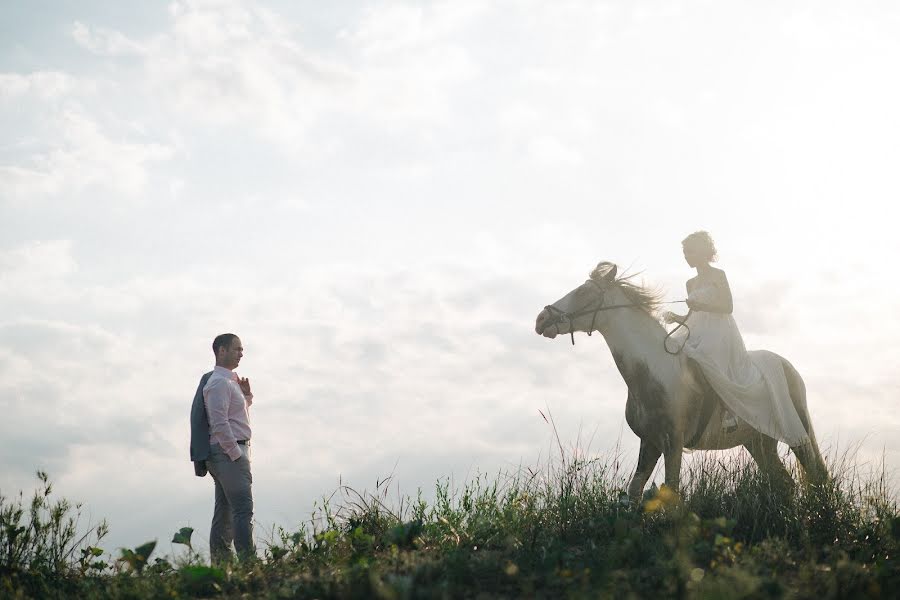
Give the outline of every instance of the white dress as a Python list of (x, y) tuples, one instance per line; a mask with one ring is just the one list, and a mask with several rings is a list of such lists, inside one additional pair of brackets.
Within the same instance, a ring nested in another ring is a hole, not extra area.
[[(732, 315), (692, 310), (686, 322), (689, 331), (684, 347), (684, 353), (698, 363), (712, 388), (718, 393), (724, 403), (735, 415), (763, 433), (794, 447), (810, 440), (792, 403), (780, 357), (769, 351), (748, 352)], [(694, 288), (688, 299), (706, 303), (713, 302), (719, 292), (713, 284)]]

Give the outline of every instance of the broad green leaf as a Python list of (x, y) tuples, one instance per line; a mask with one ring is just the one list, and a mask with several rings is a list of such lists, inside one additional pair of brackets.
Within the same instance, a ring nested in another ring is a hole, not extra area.
[(174, 534), (172, 541), (174, 543), (182, 544), (191, 547), (191, 537), (194, 529), (189, 527), (182, 527), (179, 531)]
[(121, 556), (120, 560), (126, 562), (131, 569), (140, 573), (146, 564), (156, 545), (155, 540), (137, 547), (133, 550), (125, 548), (121, 549)]
[(157, 543), (155, 540), (146, 543), (142, 545), (135, 548), (135, 554), (143, 558), (145, 562), (150, 556), (155, 548)]

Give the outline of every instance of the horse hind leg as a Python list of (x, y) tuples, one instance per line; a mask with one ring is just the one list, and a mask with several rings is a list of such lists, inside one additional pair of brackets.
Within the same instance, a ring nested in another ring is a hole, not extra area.
[(777, 441), (767, 436), (760, 434), (754, 436), (745, 446), (752, 457), (757, 464), (761, 473), (778, 489), (784, 491), (791, 491), (794, 487), (794, 481), (779, 457), (777, 451)]
[(811, 437), (809, 442), (791, 448), (796, 457), (803, 468), (807, 481), (812, 484), (817, 485), (824, 483), (827, 479), (827, 468), (814, 438)]

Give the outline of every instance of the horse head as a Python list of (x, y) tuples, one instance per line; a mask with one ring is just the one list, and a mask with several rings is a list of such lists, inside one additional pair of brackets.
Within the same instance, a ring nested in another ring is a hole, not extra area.
[(561, 334), (571, 334), (574, 344), (574, 331), (584, 331), (589, 335), (594, 331), (601, 328), (607, 318), (607, 311), (612, 308), (632, 305), (618, 286), (616, 278), (617, 268), (615, 264), (607, 262), (601, 262), (594, 268), (586, 281), (552, 304), (545, 306), (536, 319), (535, 330), (537, 334), (552, 339)]

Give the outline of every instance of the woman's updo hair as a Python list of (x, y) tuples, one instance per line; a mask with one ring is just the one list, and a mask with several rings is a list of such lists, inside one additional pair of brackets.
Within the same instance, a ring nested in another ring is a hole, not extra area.
[(690, 247), (694, 249), (708, 262), (714, 262), (717, 258), (717, 252), (712, 238), (708, 232), (701, 230), (693, 233), (686, 237), (682, 242), (682, 247)]

